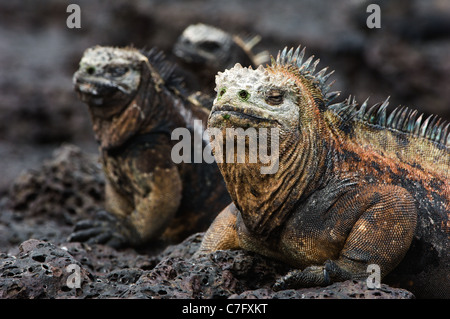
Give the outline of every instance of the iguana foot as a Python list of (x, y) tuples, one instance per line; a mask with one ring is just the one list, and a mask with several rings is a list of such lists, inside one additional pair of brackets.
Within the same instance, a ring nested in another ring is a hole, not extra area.
[(322, 266), (311, 266), (306, 268), (302, 271), (297, 269), (291, 271), (284, 276), (278, 279), (272, 287), (274, 291), (278, 291), (288, 289), (304, 288), (318, 286), (327, 286), (333, 282), (346, 280), (351, 278), (351, 274), (339, 267), (335, 262), (329, 260)]
[(291, 271), (284, 276), (278, 279), (272, 288), (275, 291), (290, 289), (311, 287), (318, 286), (325, 286), (329, 284), (329, 277), (325, 267), (319, 266), (311, 266), (302, 271), (297, 269)]
[(68, 241), (75, 242), (85, 242), (88, 244), (104, 244), (116, 248), (124, 247), (128, 242), (128, 238), (124, 235), (124, 228), (120, 225), (124, 222), (118, 219), (113, 215), (103, 210), (96, 213), (95, 219), (82, 220), (76, 223), (74, 230), (68, 237)]

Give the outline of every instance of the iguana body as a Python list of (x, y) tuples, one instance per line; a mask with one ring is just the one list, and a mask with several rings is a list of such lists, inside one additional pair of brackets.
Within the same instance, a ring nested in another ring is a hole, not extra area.
[(146, 53), (130, 48), (97, 47), (85, 51), (78, 70), (74, 76), (75, 88), (82, 100), (88, 104), (95, 135), (100, 145), (101, 160), (106, 178), (106, 210), (115, 216), (104, 221), (80, 222), (71, 240), (88, 240), (92, 242), (107, 242), (113, 245), (130, 244), (140, 244), (161, 237), (170, 241), (179, 241), (189, 234), (206, 229), (219, 209), (230, 202), (217, 165), (186, 163), (175, 164), (171, 157), (172, 147), (177, 141), (171, 139), (172, 131), (177, 128), (188, 128), (192, 138), (197, 134), (201, 136), (204, 127), (200, 126), (195, 133), (194, 119), (200, 119), (205, 126), (209, 112), (195, 100), (182, 92), (179, 81), (174, 78), (173, 66), (164, 60), (163, 55), (155, 50)]
[[(223, 249), (246, 249), (284, 261), (297, 269), (280, 279), (273, 288), (280, 289), (303, 286), (326, 285), (335, 281), (367, 278), (367, 265), (378, 264), (382, 278), (389, 274), (393, 284), (399, 284), (420, 296), (449, 296), (449, 282), (450, 146), (449, 125), (435, 117), (424, 119), (415, 112), (404, 107), (386, 115), (387, 100), (368, 109), (366, 101), (359, 109), (350, 98), (344, 103), (330, 104), (339, 93), (328, 91), (326, 68), (314, 74), (318, 60), (309, 59), (303, 63), (304, 50), (289, 51), (285, 49), (269, 67), (252, 70), (239, 65), (216, 76), (217, 96), (209, 118), (208, 127), (221, 129), (225, 133), (226, 128), (243, 127), (263, 127), (279, 129), (279, 170), (273, 174), (260, 174), (261, 163), (220, 163), (219, 167), (233, 201), (216, 219), (205, 235), (199, 253)], [(394, 269), (403, 259), (410, 264), (397, 266), (404, 272), (396, 275)]]

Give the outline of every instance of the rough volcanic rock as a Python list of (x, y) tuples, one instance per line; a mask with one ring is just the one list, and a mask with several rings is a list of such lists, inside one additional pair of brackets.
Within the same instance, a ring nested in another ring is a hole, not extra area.
[(240, 294), (231, 295), (229, 299), (415, 299), (414, 295), (410, 292), (406, 290), (397, 288), (393, 288), (381, 283), (381, 288), (368, 289), (365, 281), (348, 280), (344, 282), (336, 283), (326, 287), (322, 287), (298, 289), (297, 290), (291, 289), (275, 292), (270, 289), (259, 289), (251, 291), (246, 291)]
[(21, 174), (14, 182), (10, 191), (10, 200), (11, 208), (16, 212), (21, 213), (24, 218), (40, 216), (49, 219), (63, 219), (70, 222), (75, 218), (87, 217), (91, 213), (100, 209), (104, 199), (104, 176), (96, 156), (87, 154), (75, 145), (65, 144), (54, 151), (53, 157), (49, 160), (44, 161), (41, 167), (37, 170), (28, 170)]
[[(250, 289), (255, 289), (259, 287), (270, 287), (278, 276), (288, 270), (285, 265), (253, 253), (240, 250), (228, 251), (219, 251), (193, 259), (169, 256), (165, 258), (153, 269), (141, 277), (125, 296), (129, 298), (199, 298), (203, 299), (216, 298), (226, 298), (233, 294), (240, 293)], [(181, 244), (188, 245), (188, 240)]]
[(95, 155), (88, 154), (75, 145), (66, 144), (55, 150), (52, 157), (46, 160), (35, 170), (26, 170), (14, 180), (6, 196), (0, 199), (0, 251), (8, 251), (27, 239), (32, 238), (51, 241), (56, 244), (64, 242), (72, 230), (74, 223), (84, 218), (88, 218), (103, 207), (104, 195), (104, 177)]
[[(286, 265), (250, 252), (239, 250), (232, 250), (219, 251), (192, 259), (192, 254), (199, 245), (203, 232), (191, 236), (180, 244), (168, 247), (158, 255), (152, 256), (140, 254), (132, 249), (118, 251), (110, 247), (99, 245), (90, 246), (78, 243), (66, 243), (58, 247), (50, 243), (33, 239), (26, 241), (19, 246), (19, 253), (15, 256), (0, 254), (0, 298), (151, 298), (155, 299), (184, 298), (209, 299), (214, 298), (253, 299), (274, 299), (379, 298), (414, 298), (413, 294), (405, 290), (393, 288), (383, 284), (380, 289), (369, 290), (363, 281), (349, 281), (333, 284), (327, 287), (322, 287), (274, 292), (270, 288), (276, 279), (286, 273), (289, 269)], [(69, 268), (70, 264), (79, 267), (79, 288), (71, 286), (69, 276), (73, 273)]]
[(64, 298), (77, 297), (81, 291), (77, 286), (76, 281), (72, 281), (69, 277), (74, 273), (74, 269), (71, 270), (71, 266), (78, 267), (80, 279), (80, 283), (85, 284), (93, 280), (92, 275), (71, 255), (63, 249), (58, 248), (52, 244), (30, 238), (19, 246), (20, 253), (16, 256), (8, 256), (5, 254), (0, 254), (0, 298), (25, 298), (29, 299), (44, 298)]

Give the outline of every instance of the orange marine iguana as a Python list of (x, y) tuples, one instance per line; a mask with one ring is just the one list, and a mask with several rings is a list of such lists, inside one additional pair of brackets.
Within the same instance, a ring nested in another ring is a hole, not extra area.
[[(96, 220), (84, 220), (78, 223), (69, 238), (73, 241), (86, 241), (90, 243), (106, 243), (113, 246), (137, 245), (160, 238), (169, 242), (176, 242), (195, 232), (206, 230), (218, 212), (231, 202), (224, 183), (216, 164), (182, 162), (176, 165), (171, 157), (172, 146), (179, 142), (170, 138), (175, 128), (186, 128), (190, 131), (192, 150), (196, 133), (203, 146), (202, 133), (205, 128), (209, 111), (190, 95), (186, 94), (174, 72), (174, 66), (165, 60), (164, 55), (155, 49), (145, 52), (130, 48), (118, 48), (97, 46), (86, 50), (81, 60), (79, 69), (74, 75), (73, 81), (79, 96), (89, 107), (95, 136), (100, 145), (101, 161), (106, 178), (105, 203), (106, 212), (101, 212)], [(195, 126), (194, 119), (202, 120), (202, 124)]]
[(267, 128), (279, 130), (279, 169), (273, 174), (261, 174), (262, 163), (228, 163), (223, 159), (217, 160), (217, 147), (224, 149), (224, 145), (215, 144), (215, 156), (233, 202), (219, 214), (208, 230), (196, 255), (222, 249), (245, 249), (289, 263), (294, 269), (275, 283), (274, 290), (301, 287), (327, 285), (333, 282), (368, 278), (367, 268), (371, 263), (380, 266), (382, 280), (391, 280), (387, 283), (409, 289), (418, 296), (450, 297), (449, 237), (450, 191), (450, 125), (436, 116), (424, 117), (414, 110), (404, 107), (398, 108), (388, 114), (386, 110), (389, 100), (368, 107), (367, 99), (359, 108), (354, 98), (340, 103), (331, 103), (340, 94), (329, 90), (327, 67), (315, 73), (318, 62), (311, 57), (304, 62), (304, 50), (284, 49), (268, 67), (255, 69), (243, 67), (239, 64), (216, 76), (216, 96), (207, 127), (217, 129), (225, 136), (227, 128)]

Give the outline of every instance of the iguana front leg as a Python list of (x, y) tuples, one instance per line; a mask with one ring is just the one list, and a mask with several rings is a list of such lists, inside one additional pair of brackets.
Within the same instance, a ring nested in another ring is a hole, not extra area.
[(204, 254), (218, 250), (233, 249), (238, 249), (239, 245), (236, 224), (238, 210), (232, 202), (217, 216), (204, 235), (200, 248), (198, 250), (193, 256), (194, 259), (201, 254)]
[[(274, 290), (279, 290), (293, 288), (317, 286), (324, 286), (334, 282), (344, 281), (350, 279), (364, 279), (368, 277), (367, 268), (371, 263), (379, 266), (381, 271), (381, 278), (387, 274), (399, 263), (406, 253), (410, 245), (416, 225), (417, 216), (416, 209), (412, 196), (403, 188), (390, 185), (379, 187), (375, 186), (362, 189), (352, 198), (347, 197), (337, 202), (331, 215), (336, 214), (343, 217), (347, 214), (350, 219), (352, 215), (363, 209), (363, 212), (351, 228), (337, 259), (333, 260), (329, 259), (322, 265), (312, 265), (302, 270), (294, 270), (278, 280), (274, 286)], [(335, 228), (339, 228), (341, 224), (336, 224)], [(318, 246), (318, 250), (324, 249)]]
[(104, 168), (107, 179), (105, 194), (105, 208), (110, 213), (103, 212), (98, 218), (88, 221), (82, 221), (77, 224), (74, 231), (68, 239), (72, 241), (85, 241), (91, 244), (98, 243), (107, 244), (113, 246), (122, 246), (127, 244), (138, 245), (157, 238), (161, 235), (176, 213), (180, 205), (182, 194), (182, 182), (177, 167), (170, 159), (170, 144), (162, 137), (156, 136), (153, 140), (138, 144), (128, 150), (125, 156), (117, 158), (104, 156)]

